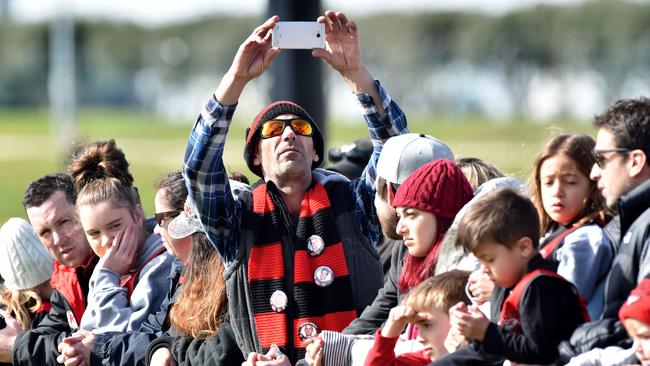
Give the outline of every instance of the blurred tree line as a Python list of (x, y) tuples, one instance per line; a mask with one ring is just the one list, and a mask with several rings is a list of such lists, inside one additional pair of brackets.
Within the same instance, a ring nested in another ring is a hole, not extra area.
[[(604, 1), (590, 1), (574, 6), (539, 6), (497, 16), (468, 12), (446, 12), (403, 14), (381, 14), (354, 18), (359, 24), (365, 61), (374, 73), (390, 86), (391, 94), (429, 107), (439, 107), (435, 102), (436, 91), (426, 91), (431, 83), (445, 79), (431, 77), (432, 71), (449, 64), (496, 70), (507, 86), (506, 91), (514, 102), (516, 113), (522, 108), (533, 70), (593, 70), (603, 77), (605, 85), (605, 98), (611, 100), (621, 94), (626, 82), (632, 79), (650, 80), (650, 5), (632, 2)], [(191, 83), (195, 75), (218, 75), (226, 70), (236, 49), (252, 28), (260, 22), (259, 18), (215, 16), (185, 24), (148, 28), (128, 23), (92, 22), (81, 20), (76, 25), (76, 79), (79, 104), (87, 105), (139, 106), (146, 103), (146, 96), (150, 85), (179, 85)], [(48, 36), (49, 25), (45, 24), (18, 24), (7, 21), (0, 24), (0, 106), (43, 105), (47, 103)]]

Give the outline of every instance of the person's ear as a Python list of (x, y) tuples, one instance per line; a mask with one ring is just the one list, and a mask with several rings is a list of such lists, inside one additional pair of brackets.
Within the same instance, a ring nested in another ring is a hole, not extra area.
[(536, 251), (536, 247), (533, 243), (531, 238), (524, 236), (517, 241), (516, 246), (519, 250), (523, 258), (529, 258), (533, 256), (535, 249)]
[(313, 160), (313, 162), (318, 162), (320, 159), (317, 153), (314, 153)]
[(260, 148), (259, 143), (258, 143), (255, 148), (254, 154), (253, 163), (254, 166), (258, 166), (261, 165), (261, 159)]
[(142, 206), (139, 203), (135, 205), (133, 216), (134, 218), (134, 222), (137, 223), (143, 222), (145, 216), (144, 213)]
[(629, 153), (629, 173), (630, 177), (636, 177), (642, 174), (647, 164), (647, 157), (645, 153), (640, 149), (636, 149)]

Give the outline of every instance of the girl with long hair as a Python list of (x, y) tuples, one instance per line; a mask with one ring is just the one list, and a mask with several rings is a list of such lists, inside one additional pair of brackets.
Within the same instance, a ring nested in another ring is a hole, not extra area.
[(128, 169), (129, 164), (121, 150), (117, 148), (114, 140), (93, 142), (75, 155), (68, 167), (78, 192), (76, 207), (78, 216), (90, 245), (100, 259), (89, 282), (88, 305), (81, 321), (80, 328), (97, 333), (116, 332), (138, 330), (148, 315), (156, 312), (165, 298), (165, 291), (159, 291), (160, 288), (166, 288), (173, 258), (165, 251), (161, 237), (148, 231), (145, 226), (143, 209), (140, 204), (137, 191), (133, 185), (133, 178)]
[(592, 152), (596, 144), (592, 137), (584, 134), (562, 134), (550, 140), (545, 146), (533, 164), (532, 197), (540, 217), (541, 229), (540, 251), (543, 257), (557, 265), (557, 272), (574, 285), (587, 303), (589, 312), (592, 319), (598, 318), (602, 309), (602, 286), (598, 286), (609, 270), (613, 255), (612, 249), (608, 244), (603, 242), (602, 228), (611, 217), (605, 206), (605, 202), (595, 182), (589, 179), (590, 171), (596, 161)]

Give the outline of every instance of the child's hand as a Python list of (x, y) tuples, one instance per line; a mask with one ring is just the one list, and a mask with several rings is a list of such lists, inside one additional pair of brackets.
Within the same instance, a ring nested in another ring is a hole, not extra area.
[(486, 302), (490, 299), (492, 293), (495, 286), (493, 281), (489, 277), (483, 270), (479, 269), (471, 273), (468, 280), (468, 287), (474, 301), (475, 301), (480, 305)]
[(398, 337), (404, 330), (407, 324), (417, 322), (428, 320), (431, 316), (429, 313), (417, 312), (410, 306), (397, 306), (390, 311), (387, 321), (382, 329), (381, 334), (383, 337), (392, 338)]
[(459, 348), (467, 344), (468, 342), (466, 338), (461, 334), (457, 327), (452, 326), (449, 331), (445, 339), (443, 344), (448, 353), (454, 352)]
[(322, 351), (324, 343), (319, 337), (309, 338), (302, 343), (306, 346), (306, 351), (305, 360), (309, 366), (322, 366)]
[[(487, 328), (490, 322), (475, 304), (467, 307), (466, 311), (462, 311), (462, 309), (454, 311), (453, 314), (454, 319), (453, 323), (460, 334), (467, 339), (474, 339), (480, 341), (484, 339)], [(449, 322), (452, 322), (451, 317)], [(450, 313), (451, 315), (451, 308)]]
[(106, 251), (100, 262), (100, 266), (114, 271), (122, 275), (128, 273), (136, 262), (137, 258), (138, 244), (138, 227), (134, 224), (129, 224), (122, 229), (116, 234), (111, 246)]

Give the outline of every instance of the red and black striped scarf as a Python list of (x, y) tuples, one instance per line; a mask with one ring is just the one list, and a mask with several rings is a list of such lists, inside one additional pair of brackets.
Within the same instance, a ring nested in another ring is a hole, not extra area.
[[(320, 330), (342, 331), (357, 315), (353, 302), (352, 289), (342, 243), (339, 237), (334, 214), (326, 191), (322, 184), (314, 181), (303, 197), (297, 227), (292, 224), (292, 219), (274, 183), (260, 181), (253, 186), (253, 212), (260, 217), (260, 227), (248, 261), (248, 280), (251, 290), (252, 304), (258, 337), (263, 351), (267, 352), (271, 344), (275, 344), (294, 361), (305, 356), (298, 330), (301, 324), (308, 321), (315, 323)], [(314, 273), (317, 268), (324, 265), (330, 267), (334, 273), (334, 280), (329, 286), (321, 287), (314, 282)], [(277, 290), (283, 290), (288, 298), (287, 308), (282, 312), (276, 312), (271, 308), (270, 297)], [(307, 239), (314, 234), (323, 238), (325, 247), (319, 256), (309, 256), (307, 249)]]

